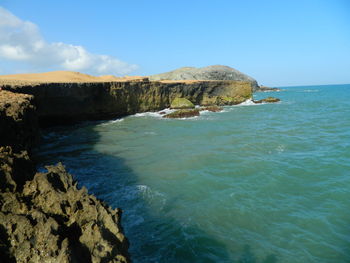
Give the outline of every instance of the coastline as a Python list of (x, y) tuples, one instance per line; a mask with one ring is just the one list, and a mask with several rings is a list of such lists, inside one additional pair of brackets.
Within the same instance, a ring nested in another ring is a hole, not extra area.
[[(62, 164), (47, 167), (47, 173), (37, 173), (34, 168), (35, 164), (31, 157), (31, 151), (39, 140), (40, 128), (50, 125), (67, 124), (88, 120), (107, 119), (126, 116), (138, 112), (155, 111), (169, 106), (172, 100), (177, 97), (184, 97), (199, 105), (233, 105), (238, 104), (252, 97), (252, 88), (249, 83), (233, 81), (151, 82), (147, 81), (139, 81), (83, 83), (38, 83), (34, 85), (1, 85), (0, 104), (1, 138), (0, 146), (1, 176), (1, 213), (1, 231), (3, 238), (0, 245), (1, 256), (10, 262), (15, 260), (20, 261), (29, 258), (38, 261), (49, 258), (78, 263), (82, 258), (87, 262), (130, 262), (128, 251), (128, 242), (124, 235), (121, 225), (121, 210), (117, 208), (113, 210), (101, 201), (88, 194), (86, 188), (78, 189), (70, 174), (66, 172)], [(46, 240), (50, 240), (50, 246), (45, 245)], [(34, 235), (34, 241), (30, 240)]]

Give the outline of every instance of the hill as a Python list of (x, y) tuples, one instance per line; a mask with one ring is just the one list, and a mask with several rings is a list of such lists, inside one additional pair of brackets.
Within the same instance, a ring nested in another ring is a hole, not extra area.
[(259, 87), (257, 81), (251, 77), (233, 68), (227, 66), (219, 65), (214, 65), (200, 68), (190, 67), (184, 67), (168, 72), (149, 76), (149, 80), (228, 80), (247, 81), (251, 82), (255, 91)]

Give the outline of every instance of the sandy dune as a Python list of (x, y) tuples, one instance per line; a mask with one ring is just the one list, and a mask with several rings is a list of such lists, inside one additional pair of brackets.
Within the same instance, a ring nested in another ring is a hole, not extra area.
[(103, 82), (110, 82), (133, 81), (140, 81), (146, 78), (138, 76), (133, 76), (117, 77), (112, 75), (100, 76), (98, 77), (90, 75), (77, 72), (67, 71), (52, 71), (54, 72), (38, 73), (22, 74), (4, 75), (0, 75), (0, 84), (21, 84), (44, 83), (74, 83)]
[[(135, 82), (144, 81), (149, 81), (148, 77), (140, 76), (131, 76), (117, 77), (112, 75), (98, 76), (94, 76), (77, 72), (69, 71), (51, 71), (53, 72), (39, 73), (18, 74), (6, 75), (0, 75), (0, 86), (5, 85), (23, 86), (26, 85), (35, 85), (43, 83), (81, 83), (104, 82), (120, 82), (131, 81)], [(189, 84), (197, 82), (201, 82), (203, 80), (161, 80), (157, 82), (168, 83), (180, 83), (178, 82)], [(205, 80), (205, 82), (214, 81), (212, 80)]]

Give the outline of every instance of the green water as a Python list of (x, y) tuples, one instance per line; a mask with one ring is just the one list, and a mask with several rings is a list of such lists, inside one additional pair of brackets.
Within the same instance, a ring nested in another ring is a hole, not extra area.
[(282, 99), (282, 103), (258, 105), (243, 105), (228, 107), (221, 113), (204, 113), (201, 117), (178, 120), (163, 119), (153, 113), (140, 114), (119, 120), (84, 124), (68, 128), (62, 127), (45, 131), (45, 141), (37, 153), (42, 165), (53, 164), (60, 160), (82, 185), (114, 207), (120, 207), (124, 210), (123, 226), (131, 244), (130, 251), (134, 262), (243, 262), (247, 263), (298, 262), (350, 262), (350, 85), (333, 86), (291, 87), (277, 93), (259, 93), (254, 97), (261, 98), (271, 95)]

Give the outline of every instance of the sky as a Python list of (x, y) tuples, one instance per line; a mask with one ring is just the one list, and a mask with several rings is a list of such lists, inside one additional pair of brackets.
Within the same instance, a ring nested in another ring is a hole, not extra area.
[(227, 0), (180, 0), (176, 1), (134, 0), (123, 1), (119, 0), (69, 0), (52, 1), (34, 0), (0, 0), (0, 74), (43, 72), (55, 70), (71, 70), (96, 75), (148, 75), (160, 73), (186, 66), (201, 67), (211, 65), (227, 65), (253, 77), (262, 85), (279, 86), (333, 84), (350, 83), (350, 0), (260, 0), (247, 0), (243, 1)]

